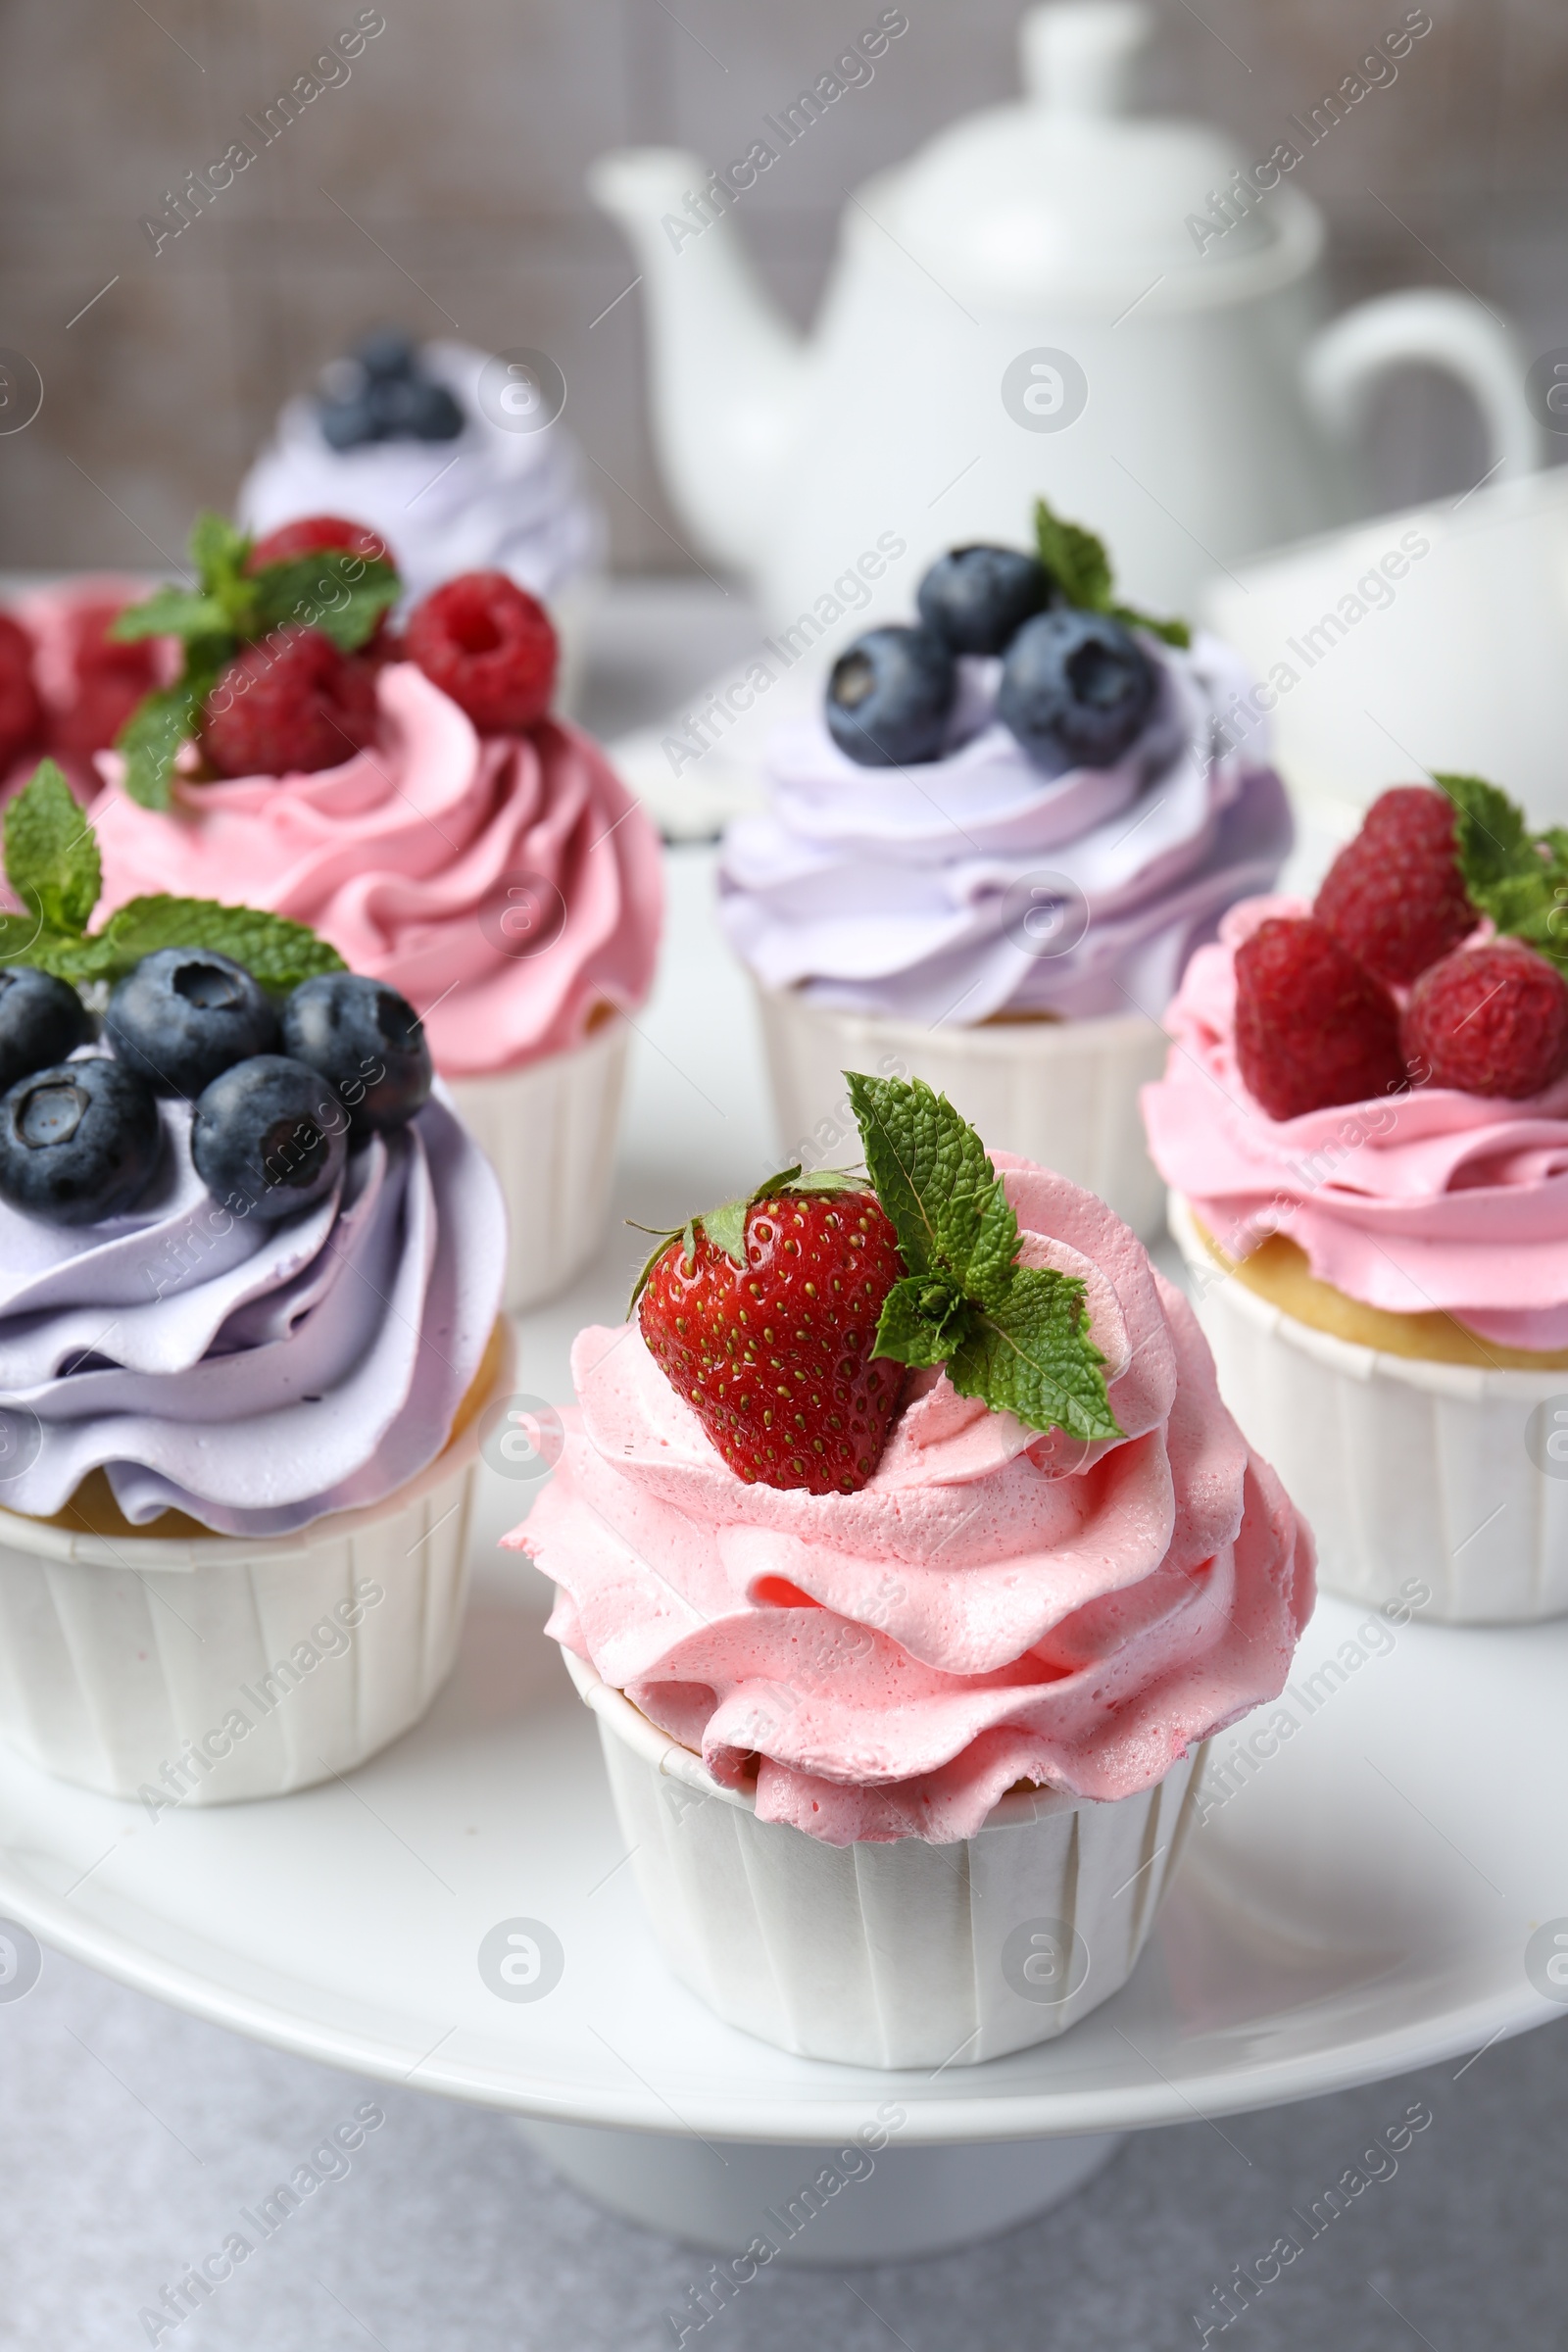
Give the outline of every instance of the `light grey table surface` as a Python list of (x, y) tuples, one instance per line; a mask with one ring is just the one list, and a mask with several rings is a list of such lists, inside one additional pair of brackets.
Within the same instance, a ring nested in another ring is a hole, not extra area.
[[(675, 2345), (667, 2315), (702, 2278), (709, 2258), (614, 2220), (558, 2181), (503, 2115), (380, 2086), (238, 2039), (50, 1954), (26, 1998), (0, 2004), (0, 2348), (14, 2352), (128, 2352), (152, 2339), (139, 2313), (368, 2096), (384, 2108), (386, 2124), (200, 2311), (157, 2339), (198, 2352), (594, 2352)], [(1050, 2215), (988, 2243), (929, 2261), (845, 2273), (770, 2270), (688, 2343), (751, 2352), (996, 2349), (1001, 2352), (1160, 2352), (1198, 2344), (1212, 2283), (1258, 2256), (1417, 2099), (1431, 2108), (1433, 2125), (1227, 2331), (1255, 2352), (1568, 2352), (1568, 2035), (1548, 2029), (1421, 2074), (1287, 2109), (1136, 2135), (1090, 2187)], [(606, 734), (641, 723), (744, 653), (758, 631), (743, 608), (687, 586), (617, 592), (604, 610), (584, 715)], [(669, 1167), (621, 1165), (615, 1206), (663, 1209)]]

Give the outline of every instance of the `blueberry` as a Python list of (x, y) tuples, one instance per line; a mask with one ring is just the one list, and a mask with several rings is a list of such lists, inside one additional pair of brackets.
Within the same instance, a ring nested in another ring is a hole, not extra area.
[(447, 441), (458, 437), (465, 427), (464, 412), (455, 397), (445, 385), (434, 381), (420, 381), (412, 387), (415, 397), (410, 407), (408, 429), (416, 439), (430, 442)]
[(342, 450), (370, 443), (385, 437), (367, 397), (357, 396), (349, 399), (331, 401), (323, 400), (318, 405), (318, 421), (323, 438), (332, 449)]
[(65, 1060), (76, 1047), (90, 1041), (94, 1025), (74, 987), (31, 966), (13, 966), (0, 970), (0, 1092), (10, 1088), (19, 1078), (46, 1064)]
[(367, 396), (370, 411), (385, 437), (440, 441), (453, 439), (464, 430), (464, 415), (457, 402), (444, 385), (422, 378), (413, 378), (372, 382)]
[(417, 352), (414, 339), (400, 328), (374, 329), (358, 340), (353, 348), (353, 356), (370, 378), (378, 381), (411, 376), (417, 367)]
[(162, 1127), (154, 1092), (138, 1073), (108, 1057), (90, 1057), (38, 1070), (16, 1083), (0, 1102), (0, 1197), (30, 1217), (57, 1226), (77, 1228), (125, 1211), (139, 1198), (157, 1168), (162, 1149)]
[(957, 684), (954, 656), (940, 637), (922, 627), (883, 626), (861, 635), (834, 663), (827, 689), (825, 713), (828, 730), (840, 750), (858, 764), (882, 766), (930, 761), (940, 757)]
[(432, 1064), (424, 1030), (413, 1006), (397, 992), (371, 978), (345, 972), (318, 976), (299, 985), (286, 1003), (281, 1025), (284, 1051), (318, 1073), (349, 1111), (355, 1133), (389, 1129), (407, 1122), (426, 1102), (432, 1085)]
[(916, 600), (921, 621), (945, 640), (955, 653), (973, 656), (1002, 656), (1023, 622), (1052, 605), (1056, 589), (1051, 574), (1035, 556), (990, 544), (957, 548), (939, 558), (921, 579)]
[(270, 1222), (313, 1204), (329, 1192), (339, 1179), (347, 1153), (347, 1126), (318, 1073), (297, 1060), (279, 1054), (263, 1054), (233, 1064), (211, 1082), (196, 1102), (190, 1144), (196, 1170), (212, 1196), (234, 1211)]
[(1035, 765), (1051, 776), (1078, 767), (1105, 767), (1117, 761), (1146, 726), (1155, 700), (1158, 678), (1153, 664), (1123, 624), (1104, 614), (1074, 609), (1044, 612), (1024, 624), (1005, 654), (997, 711)]
[(105, 1019), (105, 1036), (117, 1058), (141, 1072), (159, 1093), (192, 1099), (232, 1063), (274, 1049), (279, 1031), (274, 1005), (256, 980), (230, 957), (212, 950), (170, 948), (145, 956), (113, 991)]

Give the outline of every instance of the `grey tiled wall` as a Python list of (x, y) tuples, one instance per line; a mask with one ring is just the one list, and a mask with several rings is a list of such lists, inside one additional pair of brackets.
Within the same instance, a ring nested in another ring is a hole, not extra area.
[[(245, 113), (264, 105), (360, 14), (352, 0), (19, 0), (0, 24), (0, 179), (6, 234), (0, 343), (29, 355), (47, 387), (36, 422), (0, 440), (0, 564), (141, 562), (179, 546), (195, 502), (225, 503), (278, 401), (364, 325), (391, 318), (495, 346), (545, 346), (567, 370), (575, 424), (600, 466), (621, 569), (680, 569), (685, 561), (652, 466), (643, 414), (642, 326), (635, 295), (598, 318), (632, 274), (615, 231), (587, 205), (582, 174), (595, 154), (620, 143), (679, 141), (720, 159), (743, 149), (760, 116), (791, 97), (876, 8), (820, 0), (380, 0), (386, 29), (199, 220), (155, 257), (138, 222), (188, 171), (220, 156)], [(1533, 350), (1567, 342), (1568, 9), (1563, 0), (1430, 0), (1437, 29), (1300, 174), (1334, 220), (1337, 287), (1346, 297), (1402, 282), (1465, 283), (1520, 321)], [(902, 156), (954, 115), (1012, 90), (1017, 0), (906, 0), (911, 30), (814, 133), (814, 153), (765, 176), (747, 206), (747, 228), (777, 294), (806, 318), (822, 280), (845, 186)], [(1285, 115), (1339, 79), (1368, 41), (1403, 13), (1396, 0), (1165, 0), (1143, 84), (1150, 104), (1208, 115), (1264, 154)], [(1418, 378), (1386, 390), (1371, 431), (1370, 463), (1384, 504), (1465, 478), (1477, 445), (1457, 394)]]

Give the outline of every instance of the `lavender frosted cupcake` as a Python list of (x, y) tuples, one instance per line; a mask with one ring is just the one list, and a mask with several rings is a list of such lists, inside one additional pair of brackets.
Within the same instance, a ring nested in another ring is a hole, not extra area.
[(49, 1772), (152, 1806), (278, 1793), (351, 1768), (418, 1720), (456, 1655), (478, 1424), (510, 1387), (510, 1342), (498, 1314), (507, 1237), (497, 1179), (437, 1085), (414, 1009), (384, 984), (356, 977), (305, 925), (219, 903), (143, 896), (88, 931), (98, 885), (97, 846), (59, 771), (45, 765), (6, 817), (7, 878), (27, 912), (0, 916), (0, 1737)]
[(840, 1074), (847, 1065), (924, 1077), (1004, 1149), (1046, 1163), (1099, 1194), (1144, 1236), (1159, 1229), (1163, 1195), (1143, 1142), (1137, 1091), (1164, 1062), (1160, 1018), (1190, 957), (1238, 899), (1270, 888), (1292, 845), (1291, 817), (1280, 778), (1259, 755), (1256, 721), (1232, 725), (1250, 679), (1220, 641), (1114, 605), (1103, 550), (1040, 506), (1038, 554), (975, 547), (942, 557), (920, 584), (918, 626), (872, 629), (834, 663), (821, 715), (778, 729), (766, 755), (770, 808), (730, 827), (719, 871), (724, 930), (757, 982), (782, 1135), (788, 1154), (817, 1165), (855, 1149)]

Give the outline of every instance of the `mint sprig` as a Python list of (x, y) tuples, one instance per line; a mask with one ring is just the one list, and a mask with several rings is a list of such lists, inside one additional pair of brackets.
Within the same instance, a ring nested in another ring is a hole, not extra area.
[(882, 1310), (873, 1353), (915, 1367), (945, 1366), (954, 1389), (1041, 1431), (1057, 1426), (1085, 1444), (1124, 1436), (1108, 1403), (1102, 1355), (1090, 1338), (1084, 1283), (1055, 1270), (1020, 1267), (1017, 1218), (979, 1137), (949, 1102), (920, 1080), (882, 1079), (845, 1072), (873, 1186), (894, 1227), (907, 1274), (895, 1286)]
[(169, 808), (178, 751), (199, 731), (202, 710), (224, 666), (244, 646), (289, 624), (317, 629), (345, 655), (360, 649), (403, 591), (397, 573), (387, 559), (363, 557), (346, 550), (326, 550), (250, 569), (253, 540), (221, 514), (204, 511), (193, 525), (188, 550), (201, 584), (196, 591), (165, 586), (118, 616), (108, 634), (124, 643), (159, 635), (174, 637), (183, 645), (182, 674), (172, 686), (150, 693), (130, 715), (116, 742), (125, 759), (125, 790), (138, 804), (157, 809)]
[(1498, 931), (1521, 939), (1568, 972), (1568, 830), (1554, 826), (1533, 835), (1522, 810), (1498, 788), (1478, 777), (1442, 772), (1433, 779), (1456, 808), (1456, 845), (1467, 895), (1479, 912), (1490, 917)]
[(29, 963), (74, 985), (122, 979), (144, 956), (166, 946), (215, 950), (231, 957), (272, 993), (285, 994), (307, 978), (346, 968), (338, 953), (307, 926), (264, 910), (162, 894), (143, 895), (120, 907), (95, 934), (85, 928), (101, 895), (101, 861), (93, 830), (57, 764), (46, 760), (4, 812), (4, 858), (7, 880), (25, 911), (0, 914), (0, 964)]
[(1093, 533), (1056, 515), (1045, 498), (1036, 501), (1035, 519), (1037, 551), (1044, 566), (1052, 574), (1069, 607), (1106, 613), (1126, 626), (1142, 628), (1173, 647), (1185, 649), (1191, 645), (1189, 624), (1177, 619), (1160, 620), (1113, 599), (1113, 572), (1104, 544)]

